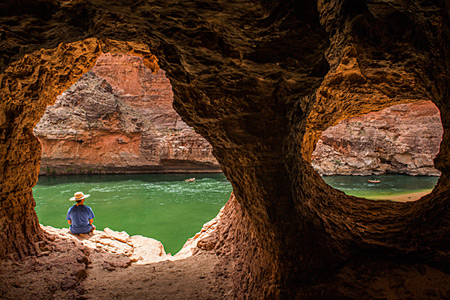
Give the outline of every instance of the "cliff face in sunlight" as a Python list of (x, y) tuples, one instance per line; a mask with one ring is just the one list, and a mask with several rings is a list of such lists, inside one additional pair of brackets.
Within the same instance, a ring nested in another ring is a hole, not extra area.
[[(161, 70), (155, 74), (145, 67), (141, 58), (127, 55), (104, 54), (99, 57), (94, 68), (61, 96), (52, 107), (48, 107), (46, 112), (34, 131), (42, 145), (41, 174), (56, 174), (127, 172), (169, 172), (214, 171), (219, 170), (218, 163), (212, 155), (211, 146), (182, 121), (172, 107), (173, 91), (169, 81)], [(422, 101), (417, 103), (397, 105), (381, 111), (343, 121), (323, 132), (312, 155), (312, 165), (321, 175), (377, 175), (386, 173), (416, 175), (432, 175), (437, 176), (441, 173), (434, 168), (433, 160), (438, 152), (443, 132), (438, 110), (434, 104), (428, 101)]]
[(170, 83), (161, 69), (155, 74), (143, 65), (142, 58), (125, 55), (114, 55), (108, 54), (100, 56), (94, 68), (83, 76), (70, 88), (61, 95), (53, 106), (49, 106), (34, 131), (42, 146), (41, 174), (56, 174), (162, 172), (221, 171), (212, 153), (212, 149), (205, 139), (184, 123), (172, 107), (173, 95)]
[[(211, 146), (182, 121), (172, 107), (173, 91), (169, 81), (161, 70), (154, 74), (144, 66), (141, 58), (124, 55), (103, 54), (99, 57), (94, 68), (61, 96), (48, 110), (34, 130), (43, 147), (41, 166), (41, 174), (59, 174), (157, 171), (162, 172), (219, 171), (218, 163), (212, 155)], [(312, 165), (321, 175), (376, 175), (388, 173), (415, 175), (432, 175), (437, 176), (441, 173), (434, 168), (433, 161), (438, 152), (443, 132), (438, 109), (429, 101), (421, 101), (416, 103), (397, 105), (381, 111), (343, 121), (323, 132), (312, 156)]]
[(434, 168), (433, 159), (438, 154), (443, 132), (439, 111), (431, 101), (421, 101), (414, 103), (396, 105), (378, 112), (370, 113), (366, 115), (345, 120), (323, 132), (321, 137), (312, 156), (312, 167), (322, 175), (377, 175), (389, 173), (396, 174), (421, 175), (428, 175), (439, 176), (440, 172)]

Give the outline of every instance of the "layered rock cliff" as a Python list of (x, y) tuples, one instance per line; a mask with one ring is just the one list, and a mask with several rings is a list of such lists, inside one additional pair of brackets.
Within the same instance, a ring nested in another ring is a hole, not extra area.
[(344, 120), (335, 126), (331, 127), (324, 131), (312, 155), (312, 167), (322, 175), (377, 175), (389, 173), (415, 175), (430, 175), (439, 176), (440, 172), (434, 168), (433, 158), (438, 154), (443, 132), (438, 108), (431, 102), (427, 101), (421, 101), (414, 103), (396, 105), (378, 112), (374, 112), (363, 116)]
[(40, 174), (122, 173), (151, 172), (176, 172), (221, 171), (218, 163), (212, 154), (212, 149), (208, 142), (184, 123), (172, 107), (173, 95), (170, 83), (161, 69), (155, 74), (144, 66), (142, 58), (128, 55), (116, 55), (106, 54), (99, 57), (95, 67), (89, 72), (85, 74), (71, 87), (58, 98), (53, 106), (49, 106), (34, 131), (42, 146), (41, 166)]
[[(216, 171), (220, 169), (208, 142), (184, 123), (172, 107), (173, 95), (170, 83), (161, 69), (155, 74), (144, 66), (142, 58), (125, 55), (104, 54), (99, 57), (94, 68), (57, 99), (55, 105), (49, 107), (34, 131), (42, 145), (41, 174), (103, 173)], [(399, 105), (363, 116), (343, 121), (323, 132), (312, 156), (312, 165), (321, 175), (376, 175), (388, 173), (416, 175), (439, 175), (433, 164), (433, 159), (437, 155), (442, 137), (442, 128), (438, 109), (430, 102), (423, 101), (417, 103)]]

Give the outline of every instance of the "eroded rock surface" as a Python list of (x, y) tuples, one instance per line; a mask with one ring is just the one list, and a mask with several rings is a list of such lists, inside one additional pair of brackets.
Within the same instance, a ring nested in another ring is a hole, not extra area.
[(40, 243), (40, 254), (37, 256), (30, 256), (18, 261), (9, 261), (1, 260), (0, 265), (0, 298), (5, 299), (74, 299), (85, 293), (83, 281), (86, 277), (89, 266), (92, 262), (92, 258), (89, 251), (74, 240), (65, 239), (61, 239), (56, 236), (50, 236), (51, 243)]
[[(142, 58), (125, 55), (104, 54), (99, 57), (93, 69), (81, 78), (49, 107), (34, 131), (42, 146), (41, 167), (40, 174), (60, 174), (130, 172), (169, 172), (216, 171), (220, 169), (209, 144), (189, 127), (172, 108), (173, 96), (172, 88), (162, 69), (155, 74), (144, 66)], [(312, 165), (321, 175), (376, 175), (390, 173), (439, 176), (440, 172), (434, 168), (433, 159), (437, 155), (442, 137), (442, 127), (438, 110), (432, 102), (423, 101), (418, 103), (397, 105), (381, 111), (343, 121), (323, 132), (312, 156)]]
[[(2, 1), (0, 20), (0, 146), (0, 257), (24, 257), (37, 252), (34, 245), (43, 238), (35, 212), (31, 187), (36, 183), (40, 165), (40, 145), (32, 132), (48, 105), (92, 67), (101, 53), (126, 53), (142, 57), (146, 66), (156, 72), (161, 65), (172, 85), (174, 93), (174, 108), (188, 125), (193, 127), (213, 146), (213, 153), (231, 183), (241, 212), (230, 215), (227, 234), (219, 235), (216, 252), (222, 250), (234, 259), (227, 269), (233, 277), (236, 298), (273, 299), (320, 298), (320, 291), (337, 283), (336, 275), (350, 267), (355, 273), (357, 299), (368, 298), (364, 291), (369, 285), (362, 275), (376, 267), (388, 272), (389, 264), (373, 264), (374, 259), (396, 261), (405, 267), (417, 262), (434, 267), (447, 274), (450, 269), (450, 139), (449, 70), (450, 44), (450, 21), (447, 1), (350, 1), (342, 0), (320, 1), (152, 1), (129, 3), (102, 0), (76, 1)], [(435, 165), (442, 175), (432, 193), (415, 202), (399, 203), (366, 200), (348, 196), (328, 186), (311, 167), (309, 160), (322, 131), (342, 120), (419, 99), (433, 101), (440, 111), (444, 134)]]
[[(54, 228), (50, 226), (43, 226), (41, 225), (44, 231), (49, 234), (56, 236), (60, 239), (75, 241), (97, 253), (103, 253), (116, 254), (122, 258), (121, 266), (126, 266), (132, 263), (151, 263), (169, 259), (171, 257), (166, 255), (163, 245), (158, 241), (154, 239), (137, 235), (135, 236), (130, 236), (125, 232), (119, 232), (106, 228), (103, 230), (96, 230), (92, 233), (88, 234), (76, 235), (71, 234), (68, 228), (60, 229)], [(105, 264), (113, 269), (115, 262), (105, 262)]]
[(155, 74), (144, 66), (142, 58), (124, 55), (109, 55), (101, 55), (92, 70), (84, 75), (70, 88), (58, 97), (54, 105), (47, 108), (46, 112), (34, 130), (42, 146), (42, 153), (40, 174), (132, 173), (143, 172), (178, 172), (221, 171), (218, 163), (212, 154), (212, 149), (208, 142), (184, 123), (172, 107), (173, 95), (169, 81), (161, 69)]
[(426, 175), (439, 176), (440, 172), (434, 168), (433, 158), (438, 154), (443, 132), (438, 109), (432, 102), (421, 101), (417, 103), (396, 105), (378, 112), (374, 112), (364, 116), (347, 119), (324, 131), (312, 155), (312, 167), (322, 175), (368, 175), (393, 174)]
[[(102, 231), (97, 230), (93, 233), (84, 235), (72, 235), (67, 228), (61, 229), (41, 225), (47, 242), (39, 243), (39, 254), (19, 261), (0, 261), (0, 299), (103, 299), (107, 298), (134, 299), (232, 299), (225, 296), (231, 292), (230, 278), (221, 278), (221, 282), (215, 282), (218, 277), (214, 269), (219, 262), (213, 251), (199, 248), (194, 253), (189, 251), (178, 257), (166, 255), (162, 244), (154, 239), (141, 236), (130, 236), (125, 232), (118, 232), (106, 228)], [(197, 246), (193, 243), (189, 243), (191, 250)]]

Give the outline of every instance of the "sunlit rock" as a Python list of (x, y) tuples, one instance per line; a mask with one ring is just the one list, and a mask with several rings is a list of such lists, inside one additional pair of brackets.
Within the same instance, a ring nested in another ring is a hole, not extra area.
[(58, 98), (53, 106), (49, 106), (34, 131), (42, 146), (42, 153), (40, 174), (48, 175), (65, 174), (168, 172), (196, 172), (200, 171), (219, 172), (220, 168), (212, 153), (212, 149), (208, 142), (183, 122), (178, 114), (172, 109), (173, 93), (170, 83), (161, 69), (156, 73), (145, 67), (142, 58), (124, 55), (116, 55), (106, 54), (99, 57), (95, 66), (90, 72), (84, 75)]
[(97, 253), (108, 253), (117, 254), (128, 258), (128, 263), (151, 263), (166, 260), (170, 257), (166, 255), (163, 245), (158, 241), (154, 239), (137, 235), (135, 236), (130, 236), (125, 232), (119, 232), (106, 228), (102, 231), (100, 230), (96, 230), (92, 233), (88, 234), (74, 235), (70, 233), (69, 229), (65, 228), (61, 229), (54, 228), (50, 226), (43, 226), (41, 225), (44, 231), (57, 237), (54, 238), (65, 239), (75, 241)]
[(396, 105), (378, 112), (373, 112), (366, 115), (345, 120), (323, 132), (312, 155), (312, 167), (322, 175), (374, 175), (387, 174), (428, 175), (439, 176), (440, 172), (434, 168), (433, 158), (438, 154), (443, 132), (439, 111), (433, 103), (428, 101), (420, 101), (415, 103)]

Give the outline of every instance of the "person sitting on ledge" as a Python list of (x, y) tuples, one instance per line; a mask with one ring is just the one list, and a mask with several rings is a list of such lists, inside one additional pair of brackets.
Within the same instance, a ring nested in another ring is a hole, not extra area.
[(93, 224), (94, 214), (92, 210), (89, 206), (84, 205), (84, 199), (91, 195), (85, 195), (81, 192), (76, 192), (72, 198), (70, 198), (70, 201), (76, 201), (76, 205), (70, 207), (67, 213), (66, 219), (70, 227), (70, 232), (73, 234), (86, 234), (94, 231), (96, 227)]

